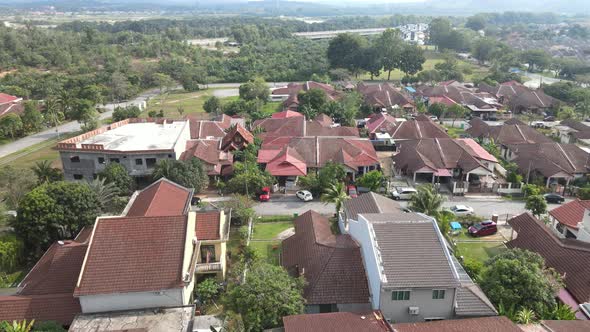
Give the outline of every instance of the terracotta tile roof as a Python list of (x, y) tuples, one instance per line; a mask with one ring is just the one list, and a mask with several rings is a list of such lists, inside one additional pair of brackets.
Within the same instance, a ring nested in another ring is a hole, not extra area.
[(493, 126), (487, 125), (484, 121), (478, 118), (475, 118), (469, 121), (470, 127), (466, 130), (472, 137), (479, 138), (488, 138), (493, 139), (496, 144), (508, 145), (538, 143), (551, 143), (554, 141), (536, 130), (516, 119), (507, 120), (503, 125)]
[(18, 286), (23, 288), (18, 295), (43, 295), (54, 294), (73, 293), (88, 246), (87, 244), (73, 241), (58, 241), (50, 246), (50, 247)]
[(189, 160), (193, 158), (196, 158), (204, 162), (204, 163), (209, 175), (220, 175), (222, 167), (233, 164), (233, 155), (229, 152), (223, 151), (220, 147), (220, 140), (210, 140), (200, 139), (198, 140), (190, 140), (186, 142), (186, 150), (180, 155), (180, 160)]
[(551, 332), (585, 332), (590, 331), (590, 320), (542, 320), (541, 325), (549, 328)]
[(429, 104), (431, 105), (439, 103), (447, 106), (451, 106), (458, 103), (446, 96), (433, 96), (428, 98)]
[(79, 282), (74, 294), (76, 296), (133, 292), (154, 291), (183, 287), (182, 272), (187, 226), (187, 216), (182, 216), (158, 217), (122, 217), (100, 218), (96, 222), (94, 231), (85, 260), (85, 264), (80, 276)]
[(212, 211), (210, 212), (198, 212), (196, 215), (196, 223), (195, 230), (198, 241), (205, 240), (216, 240), (220, 239), (220, 211)]
[[(312, 89), (319, 89), (325, 92), (328, 100), (337, 100), (342, 96), (342, 92), (335, 90), (332, 86), (328, 84), (311, 81), (308, 81), (303, 83), (290, 83), (285, 87), (276, 89), (272, 91), (272, 95), (289, 95), (290, 97), (297, 96), (299, 92), (304, 91), (308, 91)], [(290, 104), (288, 99), (283, 105), (287, 108)]]
[(165, 178), (161, 178), (138, 193), (136, 197), (129, 202), (130, 205), (126, 208), (127, 212), (126, 215), (130, 217), (147, 216), (176, 216), (185, 214), (187, 210), (190, 206), (190, 202), (192, 198), (193, 190), (181, 186)]
[(231, 126), (231, 118), (226, 115), (222, 115), (221, 117), (215, 120), (200, 120), (189, 116), (189, 123), (190, 127), (191, 139), (205, 139), (214, 137), (215, 138), (222, 138), (226, 135), (225, 131)]
[(303, 114), (300, 113), (295, 111), (287, 110), (285, 111), (277, 112), (273, 114), (272, 114), (271, 118), (276, 119), (281, 119), (295, 117), (303, 117)]
[(303, 292), (308, 304), (359, 303), (369, 303), (369, 290), (359, 245), (348, 235), (335, 235), (331, 232), (329, 220), (316, 212), (309, 210), (294, 220), (295, 234), (283, 241), (282, 246), (282, 265), (294, 275), (303, 274), (307, 282)]
[(501, 332), (523, 332), (520, 328), (506, 317), (502, 316), (492, 317), (448, 320), (439, 321), (412, 323), (393, 324), (392, 326), (395, 332)]
[(75, 316), (81, 312), (79, 300), (70, 293), (66, 294), (33, 295), (31, 296), (0, 296), (0, 321), (26, 320), (45, 321), (53, 320), (65, 325), (70, 325)]
[(495, 316), (498, 314), (493, 305), (479, 287), (475, 283), (468, 285), (463, 285), (459, 288), (457, 288), (455, 312), (457, 316), (465, 317), (470, 316), (482, 317), (483, 316)]
[(0, 104), (11, 103), (18, 101), (21, 98), (3, 93), (0, 93)]
[(305, 176), (307, 173), (307, 165), (304, 160), (295, 149), (288, 146), (285, 146), (281, 152), (277, 154), (274, 158), (267, 163), (266, 169), (271, 175), (276, 176)]
[(261, 128), (264, 132), (259, 136), (264, 139), (268, 138), (285, 137), (300, 137), (323, 136), (359, 136), (358, 129), (353, 127), (332, 127), (316, 120), (310, 121), (306, 121), (304, 117), (298, 117), (276, 118), (270, 118), (254, 121), (252, 128)]
[(305, 122), (305, 136), (352, 136), (359, 137), (359, 133), (357, 128), (353, 127), (340, 126), (332, 127), (316, 120)]
[(520, 248), (536, 252), (544, 258), (546, 265), (553, 268), (561, 274), (565, 275), (564, 280), (566, 288), (575, 298), (579, 303), (590, 302), (590, 284), (587, 279), (590, 274), (590, 244), (576, 240), (568, 239), (559, 239), (542, 223), (528, 213), (524, 213), (507, 221), (517, 234), (517, 237), (506, 244), (510, 248)]
[(399, 90), (390, 83), (382, 83), (373, 85), (369, 85), (364, 83), (359, 83), (357, 89), (364, 97), (365, 103), (373, 107), (383, 108), (400, 107), (413, 107), (414, 103), (413, 99), (405, 93)]
[(465, 147), (467, 151), (471, 152), (471, 155), (479, 159), (485, 160), (493, 162), (497, 162), (497, 159), (487, 151), (480, 145), (474, 140), (470, 138), (463, 139), (457, 139), (456, 141)]
[(479, 168), (487, 169), (478, 158), (474, 157), (472, 149), (467, 149), (464, 145), (453, 139), (448, 138), (444, 139), (436, 139), (409, 140), (398, 143), (398, 149), (400, 152), (393, 157), (396, 168), (408, 172), (414, 172), (427, 168), (435, 173), (439, 170), (444, 169), (451, 170), (459, 168), (466, 172)]
[(373, 133), (388, 132), (388, 133), (393, 132), (397, 125), (399, 124), (394, 117), (388, 114), (380, 113), (375, 114), (367, 121), (366, 126), (369, 132), (369, 133)]
[(321, 124), (322, 126), (327, 127), (331, 126), (333, 123), (333, 119), (329, 116), (323, 113), (319, 113), (313, 120)]
[(590, 158), (590, 154), (574, 144), (562, 144), (554, 142), (548, 143), (526, 144), (516, 144), (509, 147), (517, 156), (513, 161), (518, 165), (522, 173), (526, 174), (529, 170), (538, 172), (544, 176), (549, 177), (561, 172), (565, 173), (571, 176), (582, 173), (587, 173), (590, 168), (588, 163)]
[(582, 222), (586, 209), (590, 209), (590, 200), (582, 200), (576, 199), (549, 211), (549, 214), (552, 216), (560, 223), (574, 229), (578, 229), (578, 223)]
[(283, 323), (285, 332), (375, 332), (390, 332), (392, 330), (388, 323), (383, 319), (382, 314), (378, 311), (365, 313), (340, 312), (313, 314), (306, 314), (287, 316), (283, 317)]
[(251, 133), (240, 124), (235, 124), (237, 125), (232, 126), (223, 139), (221, 143), (221, 149), (224, 151), (233, 150), (237, 150), (254, 142), (254, 137), (252, 133)]
[(20, 103), (9, 103), (11, 104), (6, 104), (0, 105), (0, 117), (11, 113), (19, 115), (23, 113), (24, 111), (24, 105)]
[(350, 219), (357, 220), (358, 214), (394, 213), (400, 212), (401, 208), (398, 202), (375, 193), (371, 192), (362, 194), (357, 197), (344, 201), (343, 208)]

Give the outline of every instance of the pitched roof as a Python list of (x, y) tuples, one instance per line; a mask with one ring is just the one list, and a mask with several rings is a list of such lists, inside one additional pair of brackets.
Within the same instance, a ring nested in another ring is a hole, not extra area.
[(304, 291), (304, 296), (308, 304), (355, 303), (369, 303), (369, 290), (359, 245), (348, 235), (334, 235), (331, 230), (329, 220), (316, 212), (309, 210), (294, 220), (295, 234), (282, 242), (282, 265), (293, 274), (298, 275), (303, 274), (307, 282)]
[(341, 97), (342, 93), (336, 90), (332, 86), (328, 84), (311, 81), (307, 81), (303, 83), (290, 83), (285, 87), (274, 89), (272, 92), (273, 95), (297, 95), (301, 91), (308, 91), (312, 89), (318, 89), (323, 90), (326, 94), (327, 98), (331, 100), (335, 100)]
[(445, 130), (437, 124), (433, 122), (430, 118), (424, 115), (420, 115), (415, 118), (416, 119), (400, 122), (399, 125), (389, 132), (393, 139), (404, 140), (428, 138), (449, 138), (449, 137)]
[(552, 176), (560, 172), (564, 172), (572, 176), (577, 173), (585, 173), (589, 171), (588, 162), (590, 158), (590, 154), (574, 144), (562, 144), (554, 142), (549, 143), (527, 144), (516, 144), (510, 147), (517, 156), (513, 161), (517, 164), (522, 172), (536, 171), (546, 177)]
[(550, 138), (518, 120), (509, 120), (502, 125), (494, 126), (487, 125), (480, 118), (475, 118), (469, 121), (470, 127), (466, 130), (472, 137), (481, 138), (492, 138), (496, 144), (509, 145), (537, 143), (549, 143), (553, 142)]
[(590, 320), (542, 320), (541, 325), (549, 328), (551, 332), (583, 332), (590, 331)]
[(284, 110), (286, 111), (277, 112), (272, 114), (271, 117), (271, 118), (276, 119), (281, 119), (295, 117), (303, 117), (303, 114), (295, 111), (289, 110)]
[(135, 195), (130, 202), (126, 210), (126, 216), (132, 217), (145, 216), (176, 216), (185, 214), (190, 205), (193, 193), (192, 189), (185, 188), (165, 178), (161, 178)]
[(151, 291), (183, 287), (182, 272), (187, 226), (187, 216), (129, 217), (115, 217), (99, 218), (95, 224), (94, 230), (75, 292), (74, 296)]
[(507, 243), (508, 248), (520, 248), (536, 252), (544, 258), (546, 265), (553, 268), (561, 274), (565, 275), (564, 280), (566, 288), (575, 298), (579, 303), (590, 302), (590, 284), (588, 281), (588, 275), (590, 275), (590, 245), (581, 241), (569, 239), (559, 239), (543, 224), (534, 217), (528, 213), (524, 213), (507, 221), (519, 235), (514, 239)]
[(392, 132), (396, 129), (394, 128), (399, 125), (396, 119), (392, 116), (388, 114), (380, 113), (375, 114), (367, 121), (366, 126), (369, 132), (369, 133)]
[(446, 96), (432, 96), (428, 98), (429, 105), (437, 104), (438, 103), (443, 104), (447, 106), (451, 106), (458, 103), (455, 102), (455, 101), (450, 98)]
[(389, 325), (383, 318), (379, 311), (364, 313), (340, 312), (329, 313), (293, 315), (283, 317), (283, 323), (285, 332), (378, 332), (387, 332), (392, 331)]
[(195, 228), (196, 236), (198, 240), (216, 240), (220, 239), (220, 221), (221, 215), (219, 211), (211, 211), (207, 212), (200, 212), (196, 213), (196, 223)]
[(555, 105), (560, 101), (544, 93), (541, 89), (535, 90), (527, 89), (523, 89), (517, 93), (514, 97), (510, 98), (509, 105), (511, 109), (516, 110), (520, 108), (531, 109), (542, 109), (549, 108)]
[(62, 294), (37, 295), (29, 296), (0, 296), (0, 321), (7, 321), (36, 320), (37, 322), (54, 320), (64, 325), (69, 325), (77, 314), (81, 312), (79, 300), (70, 293)]
[(384, 286), (389, 288), (420, 287), (445, 287), (454, 288), (460, 286), (458, 275), (435, 221), (424, 217), (420, 220), (414, 220), (415, 213), (408, 213), (408, 218), (403, 219), (398, 217), (392, 218), (388, 221), (371, 222), (375, 234), (376, 242), (382, 258), (383, 272), (387, 280)]
[(578, 229), (578, 223), (582, 222), (586, 209), (590, 209), (590, 200), (582, 200), (576, 199), (549, 211), (549, 214), (552, 216), (560, 223), (574, 229)]
[(0, 117), (13, 113), (14, 114), (22, 114), (24, 111), (24, 105), (21, 103), (8, 103), (6, 104), (0, 104)]
[(21, 99), (21, 98), (7, 94), (3, 93), (0, 93), (0, 104), (11, 103), (15, 102)]
[(395, 332), (500, 332), (523, 332), (520, 328), (506, 317), (502, 316), (496, 317), (489, 317), (465, 319), (445, 320), (439, 321), (412, 323), (393, 324), (392, 326)]
[(192, 158), (196, 158), (209, 165), (208, 170), (208, 175), (219, 175), (223, 166), (230, 165), (233, 163), (233, 154), (222, 150), (220, 146), (221, 142), (218, 140), (210, 140), (200, 139), (198, 140), (190, 140), (186, 142), (186, 151), (183, 152), (180, 157), (181, 160), (189, 160)]
[(353, 220), (357, 220), (358, 214), (365, 214), (369, 213), (373, 214), (380, 213), (395, 213), (401, 211), (401, 208), (398, 202), (373, 192), (368, 192), (351, 199), (345, 201), (342, 208), (344, 209), (348, 218), (352, 218)]
[[(225, 151), (229, 150), (232, 145), (233, 149), (237, 149), (241, 147), (242, 144), (248, 145), (254, 143), (254, 137), (252, 133), (251, 133), (240, 124), (236, 124), (235, 126), (230, 127), (230, 129), (224, 137), (221, 144), (221, 149)], [(238, 145), (236, 142), (236, 139), (240, 139), (241, 141)]]
[(476, 316), (480, 317), (485, 316), (494, 316), (498, 314), (493, 305), (479, 287), (475, 283), (468, 285), (463, 285), (459, 288), (457, 288), (456, 300), (455, 315), (464, 317), (471, 316)]
[(304, 117), (296, 116), (298, 117), (274, 118), (269, 118), (257, 120), (253, 123), (253, 128), (259, 128), (263, 130), (263, 133), (259, 136), (265, 139), (267, 138), (286, 137), (300, 137), (323, 136), (354, 136), (359, 137), (358, 128), (341, 126), (333, 127), (323, 121), (314, 120), (312, 121), (307, 121)]
[(307, 165), (305, 161), (297, 151), (297, 150), (287, 145), (283, 149), (279, 154), (267, 163), (266, 169), (271, 175), (276, 176), (303, 176), (307, 174)]
[(426, 168), (430, 169), (434, 174), (440, 170), (453, 169), (461, 168), (463, 171), (468, 172), (480, 167), (487, 169), (478, 158), (474, 157), (475, 151), (462, 142), (450, 138), (442, 139), (431, 139), (409, 140), (398, 143), (399, 153), (393, 156), (396, 168), (413, 172)]
[(373, 85), (369, 85), (362, 82), (358, 84), (357, 89), (364, 97), (365, 103), (371, 106), (380, 108), (401, 107), (409, 105), (413, 106), (414, 102), (412, 98), (405, 93), (399, 90), (389, 83), (381, 83)]
[(480, 145), (474, 140), (470, 138), (466, 138), (464, 139), (457, 139), (456, 142), (462, 144), (465, 149), (469, 151), (471, 155), (479, 159), (493, 162), (497, 162), (497, 159), (487, 151)]
[(225, 132), (232, 124), (231, 118), (223, 113), (218, 119), (214, 120), (200, 120), (193, 117), (189, 116), (190, 133), (191, 139), (223, 138), (226, 134)]
[(320, 113), (314, 118), (314, 122), (315, 121), (326, 127), (328, 127), (332, 125), (333, 123), (333, 119), (329, 116), (323, 113)]

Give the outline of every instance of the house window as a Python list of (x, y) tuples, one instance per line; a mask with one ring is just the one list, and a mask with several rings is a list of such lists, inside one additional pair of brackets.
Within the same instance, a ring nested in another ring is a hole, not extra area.
[(105, 164), (105, 162), (106, 162), (104, 157), (98, 157), (98, 163), (101, 164)]
[(135, 160), (135, 164), (138, 165), (143, 165), (143, 159), (139, 158), (138, 158), (136, 159)]
[(201, 262), (206, 263), (212, 262), (216, 262), (215, 251), (215, 246), (213, 245), (203, 245), (200, 247), (201, 257)]
[(392, 300), (395, 301), (406, 301), (410, 299), (410, 291), (393, 291), (392, 294)]
[(146, 158), (146, 166), (149, 168), (153, 168), (155, 166), (156, 162), (156, 158)]
[(80, 161), (80, 157), (78, 156), (74, 156), (70, 157), (70, 162), (75, 163), (79, 163)]
[(173, 155), (172, 154), (168, 154), (168, 158), (173, 158)]
[(112, 163), (120, 163), (120, 159), (118, 158), (111, 158), (108, 160)]
[(433, 290), (432, 297), (434, 299), (444, 299), (445, 295), (445, 290)]
[(74, 174), (73, 177), (75, 180), (82, 180), (84, 178), (82, 174)]

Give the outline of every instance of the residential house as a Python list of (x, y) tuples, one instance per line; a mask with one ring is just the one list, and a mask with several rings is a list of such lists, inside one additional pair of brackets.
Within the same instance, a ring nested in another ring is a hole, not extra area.
[[(506, 317), (502, 316), (497, 317), (487, 317), (439, 321), (412, 323), (407, 323), (393, 324), (392, 327), (394, 332), (500, 332), (525, 332), (516, 324)], [(536, 330), (536, 332), (545, 332), (545, 330)]]
[(449, 185), (453, 193), (457, 188), (466, 189), (470, 181), (475, 183), (473, 187), (482, 187), (491, 188), (495, 182), (494, 170), (497, 166), (497, 160), (474, 141), (470, 139), (435, 138), (431, 139), (410, 140), (399, 143), (397, 147), (399, 153), (393, 156), (395, 170), (400, 174), (412, 176), (414, 182), (419, 181), (427, 181), (433, 183), (443, 183)]
[(367, 332), (394, 332), (390, 325), (384, 320), (382, 314), (378, 311), (370, 311), (363, 313), (341, 312), (328, 313), (294, 315), (283, 317), (284, 332), (356, 332), (360, 331)]
[(294, 220), (295, 234), (286, 239), (282, 243), (281, 265), (292, 275), (296, 277), (303, 276), (306, 281), (303, 295), (306, 300), (306, 313), (322, 313), (342, 311), (350, 311), (355, 312), (370, 311), (369, 292), (359, 245), (348, 234), (334, 235), (331, 229), (329, 219), (311, 210), (299, 216)]
[(584, 123), (570, 119), (568, 120), (561, 121), (561, 123), (553, 128), (555, 132), (559, 137), (561, 143), (569, 144), (580, 143), (587, 145), (590, 144), (590, 127)]
[(552, 142), (550, 143), (524, 144), (516, 144), (508, 147), (513, 154), (512, 161), (518, 165), (519, 173), (523, 175), (525, 182), (531, 182), (535, 179), (539, 179), (545, 183), (547, 187), (553, 187), (557, 191), (562, 191), (573, 179), (585, 176), (590, 171), (589, 164), (590, 154), (574, 144), (563, 144)]
[(279, 177), (279, 185), (284, 185), (285, 181), (295, 181), (297, 176), (304, 176), (323, 167), (327, 162), (334, 162), (343, 165), (350, 179), (354, 180), (357, 176), (379, 168), (379, 160), (373, 146), (369, 140), (356, 137), (342, 137), (317, 136), (313, 137), (282, 137), (265, 139), (258, 153), (258, 162), (272, 175)]
[(590, 200), (583, 200), (575, 199), (556, 208), (549, 211), (549, 216), (552, 226), (558, 233), (557, 235), (562, 238), (568, 238), (577, 239), (581, 241), (590, 242), (590, 215)]
[(385, 319), (393, 323), (448, 319), (459, 317), (488, 316), (497, 315), (496, 311), (483, 293), (470, 279), (450, 253), (448, 247), (433, 218), (418, 213), (406, 212), (394, 201), (373, 193), (368, 193), (346, 201), (339, 217), (339, 227), (344, 234), (348, 234), (360, 244), (369, 286), (372, 307), (381, 311)]
[(551, 143), (553, 140), (519, 120), (514, 118), (506, 121), (500, 125), (490, 125), (478, 118), (474, 118), (469, 121), (470, 126), (466, 131), (470, 136), (481, 141), (485, 144), (492, 142), (500, 147), (501, 157), (507, 160), (511, 160), (516, 157), (510, 147), (523, 144), (544, 143)]
[(88, 227), (82, 230), (74, 240), (56, 241), (49, 248), (20, 283), (13, 294), (0, 296), (0, 321), (26, 320), (47, 321), (54, 321), (66, 326), (70, 325), (76, 315), (81, 312), (80, 302), (73, 294), (83, 262), (92, 228)]
[(335, 89), (335, 88), (328, 84), (311, 81), (307, 81), (303, 83), (290, 83), (285, 87), (275, 89), (271, 92), (272, 98), (281, 97), (283, 100), (283, 110), (297, 111), (299, 106), (298, 96), (300, 92), (306, 92), (312, 89), (318, 89), (324, 91), (328, 100), (334, 101), (339, 99), (343, 96), (342, 92)]
[(227, 242), (229, 238), (229, 233), (230, 227), (229, 222), (232, 214), (226, 215), (222, 209), (218, 211), (205, 211), (196, 213), (196, 229), (195, 234), (199, 244), (198, 248), (196, 266), (197, 282), (202, 278), (211, 277), (215, 277), (220, 280), (224, 280), (227, 272), (227, 264), (226, 260), (227, 252)]
[(59, 142), (56, 148), (60, 154), (66, 180), (92, 180), (110, 163), (119, 163), (125, 167), (131, 176), (141, 179), (149, 179), (157, 163), (162, 160), (186, 160), (192, 158), (198, 158), (204, 163), (209, 175), (213, 177), (231, 174), (233, 158), (232, 151), (243, 148), (253, 141), (252, 137), (237, 120), (224, 115), (220, 120), (200, 120), (138, 119), (127, 119)]
[(512, 238), (506, 245), (510, 248), (519, 248), (535, 252), (543, 257), (547, 266), (553, 268), (564, 277), (565, 287), (559, 291), (558, 298), (561, 302), (569, 306), (576, 312), (576, 316), (582, 319), (589, 315), (588, 309), (590, 300), (590, 285), (587, 280), (590, 273), (590, 243), (568, 238), (559, 238), (551, 228), (527, 212), (508, 220), (508, 224), (513, 228)]
[(378, 112), (385, 111), (402, 110), (405, 112), (412, 112), (415, 110), (415, 106), (413, 98), (402, 90), (395, 87), (390, 83), (368, 84), (362, 82), (357, 85), (357, 91), (363, 95), (365, 104), (372, 107)]
[(383, 147), (391, 147), (395, 148), (395, 143), (390, 133), (398, 126), (400, 121), (392, 116), (388, 114), (383, 112), (379, 112), (372, 115), (365, 123), (365, 128), (367, 129), (369, 137), (372, 142), (376, 148)]
[(421, 114), (414, 118), (407, 121), (400, 122), (396, 127), (389, 131), (390, 134), (396, 143), (405, 140), (413, 140), (427, 138), (447, 138), (449, 137), (444, 128), (437, 124), (428, 116)]
[(499, 111), (503, 105), (492, 95), (486, 92), (478, 91), (472, 85), (455, 81), (446, 81), (434, 86), (424, 86), (418, 87), (418, 94), (429, 105), (433, 103), (442, 103), (448, 106), (456, 104), (462, 105), (470, 111), (472, 116), (484, 119), (497, 117)]
[(482, 83), (478, 86), (479, 91), (488, 93), (498, 98), (499, 102), (507, 106), (514, 114), (529, 113), (541, 114), (546, 111), (559, 105), (560, 101), (552, 97), (545, 94), (542, 89), (533, 90), (515, 81), (508, 81), (500, 84), (496, 86), (492, 86)]
[(0, 117), (4, 116), (8, 114), (16, 114), (18, 115), (24, 112), (24, 106), (22, 103), (22, 98), (10, 95), (4, 93), (0, 93)]
[[(271, 137), (300, 137), (323, 136), (350, 136), (359, 137), (358, 128), (341, 126), (333, 124), (333, 120), (324, 114), (320, 114), (314, 119), (307, 122), (304, 116), (284, 116), (267, 118), (255, 121), (252, 126), (253, 130), (259, 129), (263, 132), (258, 136), (264, 139)], [(294, 113), (301, 114), (296, 112), (290, 112)]]

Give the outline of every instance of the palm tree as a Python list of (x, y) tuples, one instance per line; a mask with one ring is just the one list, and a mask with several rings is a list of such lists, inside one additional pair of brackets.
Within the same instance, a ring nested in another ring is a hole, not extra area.
[(106, 179), (104, 178), (97, 178), (92, 181), (87, 183), (90, 188), (95, 194), (101, 206), (103, 211), (109, 207), (115, 198), (119, 194), (119, 190), (114, 183), (105, 183)]
[(27, 320), (24, 320), (20, 322), (14, 320), (11, 324), (10, 322), (6, 321), (0, 323), (0, 329), (1, 331), (10, 332), (28, 332), (32, 330), (35, 320), (31, 320), (27, 325)]
[(341, 182), (337, 182), (328, 187), (325, 193), (321, 195), (321, 201), (325, 203), (335, 203), (336, 207), (336, 214), (338, 215), (344, 201), (351, 198), (347, 195), (345, 185)]
[(155, 180), (159, 179), (163, 177), (166, 178), (170, 178), (172, 172), (174, 168), (174, 160), (164, 159), (159, 161), (156, 165), (152, 174), (153, 179)]
[(517, 312), (515, 317), (518, 324), (530, 324), (534, 322), (535, 318), (535, 313), (531, 310), (527, 308), (523, 308)]
[(59, 181), (63, 178), (62, 173), (57, 169), (52, 167), (51, 161), (47, 160), (37, 162), (31, 169), (34, 172), (38, 179), (38, 183), (41, 184), (50, 182)]
[(409, 207), (414, 211), (423, 213), (430, 216), (436, 216), (442, 205), (444, 199), (441, 195), (437, 193), (436, 189), (431, 184), (427, 184), (421, 186), (417, 188), (417, 192), (412, 196)]

